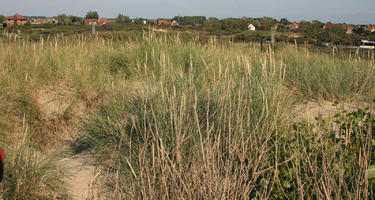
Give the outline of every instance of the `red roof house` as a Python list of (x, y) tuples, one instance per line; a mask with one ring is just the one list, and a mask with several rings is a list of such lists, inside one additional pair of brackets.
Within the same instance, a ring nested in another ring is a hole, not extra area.
[(28, 23), (29, 22), (27, 18), (22, 16), (18, 14), (16, 14), (12, 16), (7, 18), (6, 22), (8, 26), (17, 25), (24, 25)]
[(342, 24), (336, 24), (328, 23), (324, 25), (323, 29), (325, 29), (335, 27), (344, 27), (344, 25)]
[(84, 24), (87, 25), (92, 25), (94, 23), (98, 25), (102, 25), (115, 22), (115, 20), (103, 19), (84, 19)]
[(172, 23), (167, 20), (159, 20), (158, 23), (159, 27), (161, 25), (172, 25)]
[(279, 28), (280, 24), (276, 23), (278, 24), (274, 24), (275, 31), (276, 30)]
[(98, 20), (99, 19), (84, 19), (84, 24), (86, 25), (90, 25), (94, 23), (97, 24)]
[(369, 25), (363, 28), (365, 29), (363, 30), (371, 32), (375, 32), (375, 25)]
[(16, 14), (10, 17), (8, 17), (8, 20), (26, 20), (28, 19), (18, 14)]
[(103, 19), (99, 19), (99, 25), (102, 25), (110, 23), (114, 23), (115, 21), (116, 20)]
[(299, 25), (295, 22), (292, 23), (285, 26), (286, 29), (294, 30), (299, 28)]
[(172, 26), (179, 26), (179, 23), (176, 21), (171, 22), (167, 20), (158, 20), (158, 24), (159, 26), (163, 25)]

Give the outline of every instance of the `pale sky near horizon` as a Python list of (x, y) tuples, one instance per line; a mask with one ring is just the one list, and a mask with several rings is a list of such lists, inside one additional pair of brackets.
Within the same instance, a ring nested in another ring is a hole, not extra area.
[(175, 16), (202, 16), (223, 18), (230, 17), (260, 17), (269, 16), (279, 19), (283, 17), (287, 18), (291, 21), (310, 20), (316, 19), (325, 22), (330, 21), (338, 23), (371, 24), (375, 24), (375, 0), (155, 0), (135, 0), (137, 1), (124, 0), (32, 0), (4, 1), (0, 4), (0, 14), (9, 16), (17, 13), (28, 16), (55, 16), (62, 13), (80, 16), (84, 16), (87, 11), (92, 10), (98, 11), (100, 17), (108, 18), (115, 17), (120, 13), (133, 17), (141, 17), (153, 19), (160, 18), (171, 18)]

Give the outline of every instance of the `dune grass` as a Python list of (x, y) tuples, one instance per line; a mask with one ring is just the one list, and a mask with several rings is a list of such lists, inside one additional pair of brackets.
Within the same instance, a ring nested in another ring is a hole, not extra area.
[[(187, 37), (169, 33), (142, 32), (138, 36), (117, 32), (113, 33), (101, 33), (97, 36), (79, 35), (65, 37), (59, 36), (34, 42), (20, 39), (11, 34), (6, 34), (0, 41), (0, 98), (4, 103), (0, 107), (0, 130), (5, 139), (4, 145), (12, 145), (23, 138), (14, 134), (24, 118), (29, 129), (30, 144), (47, 155), (47, 151), (63, 134), (57, 127), (69, 124), (69, 119), (63, 116), (51, 119), (44, 117), (37, 99), (38, 91), (46, 87), (63, 87), (75, 88), (77, 98), (84, 102), (90, 112), (85, 113), (87, 118), (82, 128), (82, 140), (88, 148), (95, 149), (98, 164), (105, 168), (101, 187), (111, 190), (111, 199), (329, 199), (358, 199), (369, 198), (374, 194), (371, 183), (366, 177), (367, 170), (374, 160), (366, 152), (372, 148), (368, 139), (360, 149), (357, 143), (348, 148), (348, 143), (337, 142), (332, 136), (339, 133), (328, 125), (317, 125), (320, 132), (316, 132), (310, 123), (296, 124), (295, 105), (311, 100), (348, 101), (361, 101), (370, 102), (374, 97), (374, 60), (350, 55), (335, 56), (285, 44), (274, 50), (261, 51), (258, 44), (243, 44), (217, 42), (212, 38)], [(371, 131), (363, 131), (372, 125), (368, 123), (356, 129), (348, 126), (346, 130), (365, 138), (372, 135)], [(58, 181), (62, 180), (54, 164), (48, 173)], [(20, 185), (18, 179), (9, 178), (6, 184)], [(50, 184), (51, 188), (40, 187), (50, 191), (60, 191), (56, 184)], [(40, 194), (39, 188), (30, 188), (30, 195)], [(30, 165), (33, 170), (43, 169), (38, 165)], [(27, 193), (13, 190), (17, 196)], [(20, 165), (14, 165), (13, 170), (20, 170)], [(26, 199), (35, 199), (39, 196), (27, 196)], [(348, 161), (361, 160), (358, 165)], [(12, 157), (6, 162), (13, 162), (17, 157)], [(347, 123), (358, 122), (357, 118)], [(57, 162), (48, 160), (49, 165)], [(11, 137), (19, 139), (11, 142)]]
[(62, 156), (61, 152), (47, 156), (42, 154), (38, 149), (34, 147), (30, 140), (27, 127), (24, 131), (25, 134), (23, 139), (16, 145), (10, 146), (6, 146), (5, 153), (6, 158), (4, 175), (4, 179), (0, 186), (0, 197), (4, 199), (24, 200), (33, 199), (67, 199), (68, 194), (63, 179), (67, 174), (66, 167), (61, 163)]

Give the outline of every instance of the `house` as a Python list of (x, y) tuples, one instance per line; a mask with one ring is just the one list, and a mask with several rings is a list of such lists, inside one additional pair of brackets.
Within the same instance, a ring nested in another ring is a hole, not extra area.
[(367, 25), (369, 26), (365, 26), (364, 29), (366, 31), (373, 33), (375, 32), (375, 25)]
[(92, 25), (93, 23), (97, 25), (104, 25), (106, 24), (115, 22), (115, 20), (103, 19), (84, 19), (84, 24), (87, 25)]
[(274, 29), (277, 30), (279, 28), (280, 24), (276, 23), (278, 24), (274, 24)]
[(167, 20), (158, 20), (158, 24), (159, 26), (163, 25), (172, 26), (179, 26), (179, 23), (176, 21), (175, 20), (171, 22)]
[(16, 14), (12, 16), (7, 18), (6, 23), (8, 26), (17, 25), (24, 25), (28, 23), (29, 22), (27, 18), (22, 16), (18, 14)]
[(326, 29), (336, 27), (341, 27), (345, 28), (343, 24), (338, 24), (326, 23), (323, 28), (324, 29)]
[(32, 24), (40, 24), (38, 25), (45, 24), (57, 24), (58, 22), (56, 18), (33, 18), (29, 19), (29, 22)]
[(248, 27), (249, 31), (255, 31), (256, 29), (256, 28), (253, 24), (249, 24)]
[(350, 35), (353, 34), (353, 30), (355, 29), (355, 26), (349, 25), (344, 25), (344, 30), (347, 32), (345, 33)]
[(295, 30), (299, 28), (299, 25), (295, 22), (292, 23), (287, 25), (286, 24), (285, 28), (291, 30)]
[(167, 20), (159, 20), (158, 23), (159, 26), (164, 25), (172, 25), (172, 23)]
[(94, 22), (94, 24), (98, 24), (98, 21), (100, 20), (96, 19), (84, 19), (84, 24), (87, 25), (92, 25)]
[(55, 18), (48, 18), (43, 21), (46, 23), (58, 24), (58, 20)]
[(110, 23), (114, 23), (115, 21), (116, 20), (103, 19), (99, 19), (99, 23), (98, 21), (99, 25), (104, 25)]
[(179, 23), (178, 22), (174, 20), (173, 22), (172, 20), (171, 26), (179, 26)]

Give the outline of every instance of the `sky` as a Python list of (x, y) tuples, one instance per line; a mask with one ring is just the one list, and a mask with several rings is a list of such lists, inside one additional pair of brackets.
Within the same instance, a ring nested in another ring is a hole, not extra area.
[(66, 14), (80, 16), (84, 16), (88, 10), (98, 11), (101, 18), (111, 18), (116, 17), (119, 13), (127, 15), (133, 18), (140, 17), (152, 19), (161, 18), (172, 18), (175, 16), (202, 16), (223, 18), (232, 17), (260, 17), (269, 16), (277, 19), (286, 18), (291, 21), (310, 20), (319, 20), (323, 22), (329, 22), (355, 24), (375, 24), (375, 0), (152, 0), (59, 0), (29, 0), (5, 1), (1, 3), (0, 10), (0, 14), (8, 16), (18, 13), (27, 16), (55, 16), (59, 14)]

